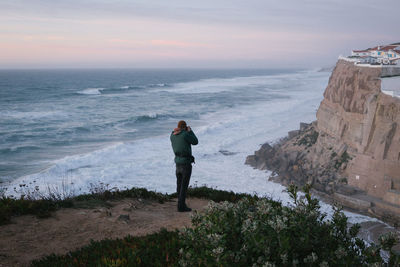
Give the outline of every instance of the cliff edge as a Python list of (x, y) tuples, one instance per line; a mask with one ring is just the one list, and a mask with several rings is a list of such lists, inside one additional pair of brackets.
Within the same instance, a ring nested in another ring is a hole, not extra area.
[(328, 198), (338, 202), (346, 207), (370, 214), (400, 226), (400, 98), (392, 97), (381, 92), (381, 78), (387, 74), (387, 69), (375, 66), (359, 66), (345, 60), (339, 59), (332, 73), (322, 101), (317, 112), (317, 121), (310, 124), (300, 124), (300, 130), (289, 132), (289, 136), (274, 145), (265, 144), (253, 155), (247, 157), (246, 162), (256, 168), (273, 170), (273, 175), (271, 179), (285, 184), (294, 183), (301, 185), (308, 183), (312, 184), (313, 188)]

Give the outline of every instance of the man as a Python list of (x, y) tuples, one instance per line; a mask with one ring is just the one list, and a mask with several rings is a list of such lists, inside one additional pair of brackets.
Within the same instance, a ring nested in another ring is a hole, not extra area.
[(185, 201), (188, 187), (192, 170), (192, 166), (191, 163), (194, 163), (194, 158), (192, 155), (191, 145), (198, 145), (198, 140), (196, 136), (189, 126), (188, 127), (185, 121), (179, 121), (177, 126), (171, 134), (170, 138), (173, 150), (175, 155), (176, 171), (177, 184), (178, 206), (178, 212), (186, 212), (191, 211), (191, 208), (187, 207)]

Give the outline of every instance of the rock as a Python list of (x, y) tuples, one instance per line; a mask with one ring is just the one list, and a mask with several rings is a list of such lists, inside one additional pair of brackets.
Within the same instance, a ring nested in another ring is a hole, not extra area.
[(348, 147), (347, 144), (342, 144), (342, 145), (339, 149), (337, 154), (340, 156), (341, 156), (346, 152), (347, 152)]
[(325, 191), (330, 194), (332, 194), (335, 190), (335, 186), (333, 182), (329, 182), (325, 187)]
[(263, 159), (267, 159), (273, 157), (275, 154), (275, 149), (268, 144), (264, 145), (257, 151), (255, 151), (255, 155)]
[(253, 167), (256, 167), (257, 164), (256, 157), (255, 155), (250, 155), (246, 157), (246, 159), (245, 164), (249, 165)]
[(306, 130), (310, 125), (310, 124), (302, 122), (300, 122), (300, 131), (302, 132)]
[(341, 167), (340, 165), (340, 170), (343, 171), (347, 168), (347, 164), (346, 163), (342, 163)]
[(286, 160), (284, 161), (282, 161), (280, 165), (280, 169), (279, 167), (280, 172), (285, 173), (286, 173), (286, 172), (288, 169), (290, 165), (288, 161)]
[(134, 208), (132, 207), (127, 207), (122, 209), (124, 210), (122, 211), (126, 211), (129, 212), (133, 211)]
[(354, 187), (347, 185), (340, 185), (339, 187), (338, 185), (337, 191), (338, 193), (346, 195), (352, 195), (356, 193), (357, 191)]
[(264, 143), (261, 147), (262, 150), (271, 150), (274, 148), (268, 143)]
[(366, 201), (361, 199), (349, 196), (343, 195), (338, 193), (334, 193), (334, 199), (343, 205), (351, 208), (357, 210), (364, 211), (368, 211), (371, 207), (372, 205), (370, 201)]
[(94, 212), (92, 213), (100, 213), (105, 211), (102, 209), (96, 209), (92, 211)]
[(297, 159), (299, 155), (299, 152), (297, 151), (293, 151), (287, 154), (287, 159), (288, 159), (290, 163), (292, 163), (296, 162)]
[(318, 191), (324, 192), (325, 190), (325, 189), (324, 185), (317, 181), (318, 182), (314, 182), (313, 184), (313, 188)]
[[(272, 146), (267, 143), (262, 145), (260, 149), (246, 159), (246, 163), (254, 167), (270, 170), (279, 174), (279, 178), (270, 178), (285, 184), (293, 182), (299, 183), (312, 182), (314, 189), (331, 194), (337, 193), (343, 204), (353, 208), (359, 206), (364, 210), (368, 210), (367, 206), (372, 204), (352, 199), (344, 198), (340, 195), (346, 196), (357, 195), (360, 190), (379, 200), (374, 208), (374, 214), (382, 218), (386, 216), (400, 216), (400, 203), (396, 197), (391, 197), (394, 191), (400, 191), (400, 99), (381, 93), (381, 76), (384, 68), (378, 67), (374, 68), (357, 66), (350, 62), (339, 60), (330, 78), (329, 83), (324, 93), (324, 98), (317, 111), (317, 121), (310, 124), (300, 122), (300, 130), (290, 131), (287, 136)], [(340, 185), (340, 179), (345, 179), (349, 186)], [(298, 145), (299, 140), (303, 140), (303, 145)]]
[(119, 216), (117, 220), (120, 221), (126, 222), (126, 223), (130, 221), (130, 217), (129, 214), (123, 214), (119, 215)]
[(294, 131), (289, 131), (288, 134), (288, 139), (291, 139), (299, 135), (300, 131), (298, 130), (292, 130)]
[(264, 162), (262, 162), (258, 165), (257, 166), (258, 169), (262, 170), (266, 170), (268, 167), (267, 168), (267, 164), (264, 160)]
[(112, 214), (110, 210), (99, 209), (99, 215), (100, 219), (102, 217), (112, 217)]
[(251, 155), (246, 158), (245, 164), (252, 166), (252, 167), (264, 170), (265, 169), (272, 169), (273, 163), (277, 158), (276, 152), (275, 148), (270, 145), (266, 143), (262, 145), (262, 146), (259, 150), (255, 151), (254, 155)]
[(371, 208), (368, 208), (367, 212), (372, 215), (376, 214), (375, 213)]

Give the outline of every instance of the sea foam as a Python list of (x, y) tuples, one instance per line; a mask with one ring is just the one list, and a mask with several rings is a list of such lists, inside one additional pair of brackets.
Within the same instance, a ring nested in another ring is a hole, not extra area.
[(103, 90), (106, 88), (87, 88), (83, 90), (77, 92), (78, 94), (91, 95), (99, 95), (101, 94), (101, 90)]
[[(154, 87), (148, 96), (143, 92), (143, 97), (148, 97), (149, 101), (137, 108), (142, 111), (130, 117), (141, 118), (146, 128), (152, 127), (153, 120), (157, 119), (159, 123), (175, 118), (169, 129), (142, 137), (134, 140), (115, 143), (88, 153), (72, 155), (53, 161), (51, 166), (40, 172), (21, 177), (9, 183), (10, 193), (17, 194), (11, 190), (21, 184), (30, 184), (45, 189), (49, 185), (59, 187), (67, 182), (76, 195), (88, 192), (91, 184), (101, 183), (118, 188), (143, 187), (165, 193), (174, 193), (176, 185), (174, 158), (169, 139), (170, 132), (179, 118), (171, 117), (176, 111), (185, 114), (194, 114), (186, 120), (199, 138), (199, 146), (193, 146), (193, 153), (196, 159), (190, 184), (203, 185), (236, 192), (255, 193), (259, 195), (266, 196), (290, 205), (290, 200), (283, 186), (267, 181), (270, 173), (254, 169), (244, 164), (244, 159), (266, 141), (273, 142), (286, 135), (288, 131), (299, 128), (299, 122), (310, 122), (315, 120), (315, 112), (321, 100), (328, 77), (328, 73), (303, 72), (289, 74), (221, 79), (207, 79), (196, 81)], [(169, 93), (161, 96), (161, 100), (166, 102), (161, 110), (146, 110), (146, 104), (152, 102), (158, 90)], [(359, 222), (372, 219), (364, 216), (349, 213), (352, 222)], [(101, 88), (89, 88), (82, 91), (88, 94), (100, 94)], [(332, 208), (328, 205), (322, 204), (322, 210), (332, 215)], [(169, 102), (164, 97), (178, 95), (173, 101)], [(193, 101), (188, 107), (184, 106), (185, 101)], [(213, 98), (202, 98), (205, 93)], [(131, 125), (136, 127), (134, 118)], [(137, 129), (139, 133), (145, 129)], [(130, 105), (142, 104), (138, 102)]]

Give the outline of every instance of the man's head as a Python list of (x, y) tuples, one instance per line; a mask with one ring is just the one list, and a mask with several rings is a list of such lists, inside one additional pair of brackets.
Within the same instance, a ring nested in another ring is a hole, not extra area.
[(187, 127), (187, 125), (185, 121), (182, 120), (178, 122), (178, 124), (177, 128), (182, 129), (180, 130), (185, 130)]

